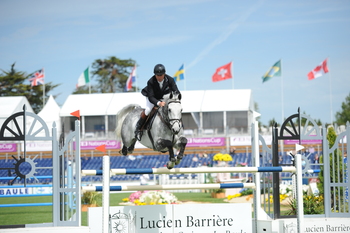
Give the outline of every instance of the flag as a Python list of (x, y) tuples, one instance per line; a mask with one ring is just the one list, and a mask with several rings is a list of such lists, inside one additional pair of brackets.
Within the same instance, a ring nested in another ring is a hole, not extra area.
[(132, 71), (129, 76), (126, 82), (125, 90), (128, 91), (132, 89), (132, 84), (136, 82), (136, 65), (135, 65), (132, 70)]
[(280, 60), (276, 62), (265, 74), (262, 78), (263, 79), (263, 83), (267, 81), (273, 77), (276, 76), (281, 76), (281, 60)]
[(329, 72), (327, 64), (327, 60), (329, 59), (325, 59), (323, 62), (314, 69), (308, 73), (308, 80), (312, 80), (316, 78), (320, 77), (324, 74)]
[(40, 69), (42, 70), (35, 71), (31, 77), (30, 77), (29, 81), (31, 82), (31, 86), (36, 86), (42, 84), (44, 84), (44, 76), (45, 78), (44, 72), (44, 68)]
[(78, 80), (77, 87), (80, 87), (86, 85), (88, 82), (89, 84), (90, 79), (89, 78), (89, 67), (79, 76)]
[(184, 80), (184, 64), (182, 64), (178, 71), (174, 74), (174, 78), (173, 76), (175, 82), (182, 80)]
[(224, 80), (232, 78), (231, 70), (232, 62), (229, 63), (220, 67), (215, 70), (217, 71), (213, 74), (212, 78), (212, 81), (215, 82)]

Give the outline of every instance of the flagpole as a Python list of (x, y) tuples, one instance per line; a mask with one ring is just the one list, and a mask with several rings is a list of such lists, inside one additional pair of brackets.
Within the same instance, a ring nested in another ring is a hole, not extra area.
[(232, 75), (232, 89), (234, 89), (234, 74), (233, 65), (233, 61), (231, 61), (231, 65)]
[(185, 70), (185, 64), (183, 64), (183, 68), (184, 72), (183, 74), (184, 78), (184, 90), (186, 90), (186, 83)]
[(282, 115), (281, 113), (282, 117), (282, 121), (280, 122), (284, 122), (284, 100), (283, 85), (283, 79), (282, 64), (282, 59), (280, 59), (281, 63), (280, 61), (281, 65), (281, 99), (282, 111)]
[[(43, 109), (45, 105), (45, 80), (43, 80)], [(43, 67), (42, 69), (44, 74), (44, 79), (45, 77), (45, 72)]]
[(88, 70), (89, 84), (89, 94), (91, 94), (91, 86), (90, 73), (90, 66), (88, 66)]
[(43, 108), (45, 105), (45, 82), (44, 80), (43, 87)]
[[(135, 92), (138, 92), (138, 73), (136, 70), (135, 82)], [(136, 64), (133, 66), (135, 66), (135, 70), (136, 68)]]
[[(330, 90), (330, 109), (331, 119), (330, 117), (331, 121), (331, 125), (333, 125), (333, 115), (332, 100), (332, 83), (331, 79), (332, 81), (331, 74), (330, 69), (328, 69), (329, 72), (329, 82), (330, 86), (329, 84)], [(330, 65), (329, 60), (330, 60), (328, 56), (328, 59), (327, 63), (328, 68), (330, 67), (329, 63)]]
[[(284, 99), (283, 84), (283, 74), (282, 69), (283, 71), (282, 66), (282, 59), (280, 59), (281, 73), (281, 99), (282, 115), (282, 119), (281, 124), (283, 124), (284, 120)], [(284, 147), (283, 140), (281, 140), (281, 149), (282, 155), (284, 151)]]

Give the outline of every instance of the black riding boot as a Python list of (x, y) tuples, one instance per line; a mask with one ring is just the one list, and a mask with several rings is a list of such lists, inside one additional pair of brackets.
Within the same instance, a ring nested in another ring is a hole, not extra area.
[(140, 141), (142, 136), (142, 132), (141, 128), (145, 121), (147, 117), (148, 116), (146, 116), (144, 111), (142, 111), (140, 117), (140, 118), (137, 123), (136, 126), (135, 133), (134, 131), (135, 135), (135, 138), (139, 141)]

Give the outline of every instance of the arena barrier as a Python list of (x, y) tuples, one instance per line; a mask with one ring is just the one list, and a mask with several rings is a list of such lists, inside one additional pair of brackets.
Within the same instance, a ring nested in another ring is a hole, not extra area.
[[(110, 169), (110, 156), (103, 156), (103, 170), (81, 170), (82, 175), (102, 175), (103, 179), (102, 186), (83, 186), (81, 191), (102, 191), (102, 232), (109, 232), (109, 198), (110, 191), (128, 191), (151, 190), (164, 190), (187, 189), (206, 189), (229, 188), (256, 188), (256, 186), (260, 189), (260, 185), (257, 186), (255, 183), (237, 183), (215, 184), (179, 185), (158, 185), (136, 186), (110, 186), (110, 175), (141, 174), (164, 174), (187, 173), (240, 173), (255, 173), (254, 175), (258, 174), (261, 172), (291, 172), (297, 174), (296, 185), (297, 216), (298, 228), (300, 229), (302, 222), (303, 215), (302, 192), (301, 186), (302, 184), (301, 173), (302, 175), (301, 159), (301, 155), (296, 155), (296, 166), (280, 167), (219, 167), (181, 168), (174, 168), (170, 170), (166, 168), (136, 169)], [(260, 206), (260, 195), (255, 195), (254, 200), (254, 207), (256, 210), (256, 206)], [(103, 189), (103, 187), (110, 187), (110, 189)], [(255, 224), (257, 224), (257, 218), (255, 218)], [(110, 171), (108, 172), (102, 172), (104, 171)]]

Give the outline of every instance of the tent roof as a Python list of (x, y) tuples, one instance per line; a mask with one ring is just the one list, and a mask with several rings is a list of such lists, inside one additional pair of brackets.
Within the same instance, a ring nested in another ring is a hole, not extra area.
[[(254, 108), (253, 107), (252, 93), (250, 89), (242, 89), (238, 90), (209, 90), (187, 91), (181, 91), (182, 95), (182, 104), (184, 113), (195, 112), (235, 111), (247, 111)], [(80, 109), (80, 115), (85, 116), (114, 115), (122, 108), (129, 104), (138, 104), (142, 107), (145, 107), (145, 97), (139, 92), (131, 92), (127, 93), (119, 93), (97, 94), (80, 94), (70, 95), (66, 100), (60, 111), (60, 117), (72, 116), (69, 114)]]
[(60, 128), (60, 118), (59, 114), (60, 112), (60, 108), (56, 101), (54, 99), (52, 95), (50, 95), (50, 96), (44, 107), (38, 114), (46, 123), (49, 128), (51, 128), (53, 122), (56, 122), (56, 127), (59, 128)]
[(26, 97), (24, 96), (8, 96), (4, 97), (0, 97), (0, 103), (1, 109), (0, 114), (0, 118), (7, 118), (13, 114), (19, 112), (23, 111), (23, 105), (26, 105), (26, 111), (29, 112), (33, 112), (33, 110)]

